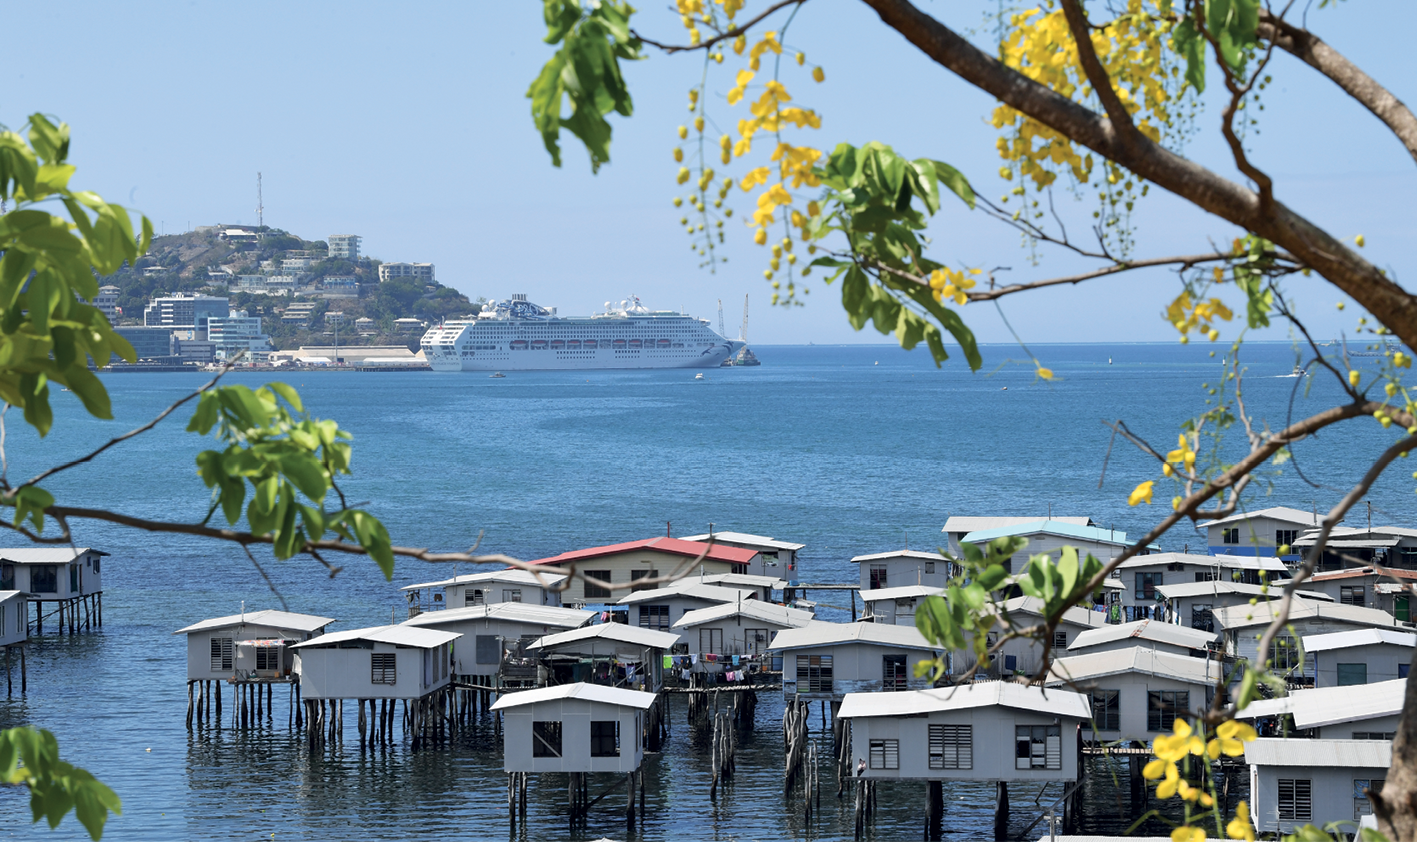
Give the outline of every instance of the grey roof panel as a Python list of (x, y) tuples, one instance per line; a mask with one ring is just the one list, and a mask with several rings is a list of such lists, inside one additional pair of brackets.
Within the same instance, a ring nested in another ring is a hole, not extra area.
[(990, 681), (922, 690), (881, 693), (849, 693), (844, 696), (838, 715), (844, 719), (917, 715), (945, 711), (1000, 706), (1039, 713), (1085, 719), (1090, 717), (1090, 706), (1086, 695), (1060, 689), (1031, 686), (1009, 681)]
[(1251, 765), (1313, 768), (1336, 767), (1372, 769), (1388, 769), (1392, 760), (1392, 742), (1376, 740), (1320, 740), (1277, 738), (1260, 738), (1245, 744), (1245, 761)]
[(303, 632), (315, 632), (336, 621), (331, 618), (274, 610), (257, 610), (229, 616), (207, 619), (178, 630), (172, 634), (181, 634), (244, 625), (257, 625)]

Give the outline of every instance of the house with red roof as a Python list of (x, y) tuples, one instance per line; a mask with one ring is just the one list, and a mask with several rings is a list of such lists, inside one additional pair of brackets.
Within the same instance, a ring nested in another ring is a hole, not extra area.
[[(666, 537), (648, 539), (571, 551), (531, 563), (570, 568), (601, 581), (625, 586), (614, 590), (589, 584), (577, 575), (560, 597), (566, 606), (613, 604), (628, 593), (633, 582), (670, 576), (707, 575), (726, 573), (763, 575), (763, 561), (759, 550), (715, 544), (707, 547), (704, 543)], [(663, 587), (659, 583), (644, 588)]]

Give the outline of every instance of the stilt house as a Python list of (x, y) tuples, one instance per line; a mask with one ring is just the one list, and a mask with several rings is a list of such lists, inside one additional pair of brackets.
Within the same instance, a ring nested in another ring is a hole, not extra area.
[[(1159, 605), (1152, 615), (1159, 621), (1211, 632), (1217, 631), (1213, 614), (1214, 610), (1249, 604), (1251, 600), (1267, 601), (1283, 597), (1283, 588), (1273, 585), (1269, 587), (1241, 582), (1218, 580), (1208, 580), (1161, 585), (1154, 588)], [(1314, 591), (1295, 589), (1294, 594), (1295, 599), (1325, 602), (1334, 602), (1327, 594)]]
[(1302, 641), (1304, 653), (1313, 660), (1316, 688), (1358, 685), (1407, 678), (1417, 640), (1417, 634), (1391, 629), (1367, 628), (1341, 632), (1303, 636)]
[(618, 603), (627, 609), (629, 625), (662, 631), (669, 631), (675, 622), (691, 611), (716, 605), (755, 600), (757, 596), (756, 588), (744, 586), (725, 586), (704, 583), (697, 577), (677, 581), (666, 587), (635, 591), (619, 599)]
[(551, 673), (551, 680), (555, 685), (581, 682), (643, 690), (651, 693), (658, 692), (663, 684), (663, 657), (679, 639), (676, 634), (615, 623), (604, 623), (546, 636), (528, 646), (527, 651), (536, 654)]
[(334, 620), (330, 618), (273, 610), (259, 610), (201, 621), (172, 633), (187, 635), (187, 681), (226, 681), (287, 682), (296, 680), (294, 645), (320, 635)]
[[(717, 544), (707, 548), (702, 543), (666, 537), (660, 537), (573, 551), (531, 562), (551, 566), (573, 567), (578, 571), (602, 582), (628, 585), (638, 580), (693, 573), (741, 573), (763, 575), (761, 556), (757, 551)], [(570, 607), (603, 606), (602, 610), (608, 610), (624, 591), (608, 589), (576, 577), (562, 594), (562, 604)]]
[(773, 641), (769, 650), (783, 657), (783, 694), (801, 700), (839, 700), (849, 693), (924, 689), (930, 686), (929, 679), (915, 677), (915, 664), (933, 659), (936, 651), (913, 626), (860, 623), (845, 624), (814, 622), (805, 627), (780, 631)]
[(1373, 608), (1392, 614), (1398, 621), (1407, 622), (1413, 620), (1412, 601), (1408, 588), (1417, 582), (1417, 570), (1371, 566), (1345, 569), (1317, 573), (1302, 584), (1307, 589), (1326, 594), (1342, 604)]
[(1228, 517), (1208, 522), (1206, 526), (1208, 550), (1213, 555), (1250, 556), (1276, 556), (1279, 547), (1288, 546), (1292, 549), (1283, 557), (1290, 562), (1300, 561), (1300, 550), (1293, 547), (1303, 532), (1320, 527), (1320, 521), (1316, 513), (1285, 507), (1272, 507), (1251, 512), (1236, 513)]
[[(1314, 659), (1301, 656), (1298, 637), (1369, 628), (1382, 628), (1396, 631), (1411, 629), (1410, 624), (1399, 624), (1390, 614), (1374, 609), (1308, 600), (1295, 600), (1291, 606), (1288, 625), (1285, 631), (1276, 636), (1266, 657), (1271, 660), (1271, 671), (1284, 676), (1291, 686), (1314, 686)], [(1265, 602), (1254, 606), (1242, 605), (1214, 611), (1217, 627), (1222, 634), (1227, 656), (1257, 661), (1258, 633), (1271, 622), (1277, 602)]]
[(448, 579), (405, 586), (402, 590), (408, 599), (411, 615), (441, 609), (450, 609), (508, 602), (558, 607), (561, 603), (560, 586), (568, 577), (518, 569), (501, 569), (489, 572), (461, 575)]
[(0, 590), (0, 647), (4, 647), (7, 651), (9, 647), (25, 643), (28, 639), (27, 622), (28, 616), (27, 593), (17, 590)]
[(1250, 811), (1255, 830), (1260, 833), (1291, 834), (1304, 825), (1324, 826), (1332, 822), (1349, 822), (1355, 824), (1372, 811), (1366, 794), (1369, 789), (1380, 791), (1392, 761), (1392, 742), (1384, 740), (1304, 740), (1261, 738), (1245, 744), (1245, 759), (1250, 771)]
[(914, 625), (914, 617), (916, 608), (927, 596), (940, 593), (942, 588), (926, 585), (907, 585), (903, 586), (860, 591), (859, 596), (865, 606), (863, 620), (869, 622), (905, 625)]
[(1078, 633), (1067, 648), (1066, 655), (1082, 655), (1142, 647), (1166, 654), (1202, 658), (1218, 643), (1219, 634), (1155, 620), (1141, 620), (1125, 624), (1107, 625)]
[(638, 770), (643, 760), (643, 717), (655, 700), (653, 693), (582, 683), (572, 683), (502, 695), (491, 707), (491, 711), (503, 713), (504, 770), (510, 772), (594, 773), (599, 772), (629, 773)]
[(460, 636), (455, 633), (409, 626), (389, 625), (326, 634), (293, 646), (299, 656), (296, 668), (300, 675), (300, 690), (303, 698), (309, 701), (351, 699), (395, 699), (416, 700), (440, 691), (450, 683), (452, 642)]
[[(43, 633), (44, 619), (50, 619), (56, 629), (76, 631), (83, 627), (101, 626), (101, 601), (102, 591), (101, 560), (107, 553), (90, 548), (52, 547), (26, 547), (20, 548), (0, 549), (0, 590), (17, 590), (26, 592), (35, 609), (36, 633)], [(50, 614), (45, 615), (45, 603), (50, 603)]]
[(861, 591), (878, 590), (900, 586), (928, 586), (937, 590), (946, 586), (954, 573), (952, 563), (938, 552), (900, 550), (858, 556), (851, 559), (851, 563), (858, 565)]
[[(425, 613), (405, 622), (405, 626), (435, 629), (460, 635), (453, 643), (453, 674), (458, 677), (504, 678), (512, 681), (511, 686), (534, 686), (537, 675), (535, 662), (525, 650), (530, 644), (547, 635), (582, 627), (595, 616), (595, 612), (514, 602), (501, 602)], [(494, 687), (508, 686), (501, 681), (494, 681)]]
[(1403, 711), (1407, 681), (1402, 679), (1377, 682), (1363, 687), (1359, 694), (1345, 687), (1297, 690), (1284, 697), (1255, 701), (1239, 712), (1236, 717), (1253, 721), (1258, 732), (1264, 736), (1335, 740), (1393, 740)]
[(780, 631), (792, 628), (803, 628), (816, 621), (810, 612), (755, 600), (747, 601), (722, 604), (687, 612), (673, 627), (695, 658), (691, 663), (691, 671), (722, 673), (743, 666), (746, 658), (762, 666), (758, 659), (769, 657), (770, 644)]
[(1132, 741), (1148, 742), (1160, 734), (1169, 733), (1176, 718), (1184, 718), (1208, 706), (1211, 693), (1224, 672), (1224, 665), (1217, 659), (1208, 660), (1169, 654), (1140, 646), (1127, 649), (1072, 656), (1055, 660), (1051, 668), (1049, 686), (1085, 693), (1090, 697), (1092, 724), (1085, 737), (1094, 742)]
[(756, 575), (772, 576), (792, 581), (799, 579), (797, 555), (806, 545), (778, 540), (768, 537), (736, 532), (713, 532), (708, 534), (685, 537), (686, 541), (704, 542), (711, 538), (715, 544), (756, 551), (759, 555), (761, 570), (752, 571)]

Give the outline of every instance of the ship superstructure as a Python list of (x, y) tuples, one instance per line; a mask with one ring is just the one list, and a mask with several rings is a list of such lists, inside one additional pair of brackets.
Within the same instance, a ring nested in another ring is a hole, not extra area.
[(421, 341), (422, 350), (434, 371), (467, 371), (623, 369), (716, 367), (743, 346), (742, 342), (726, 339), (711, 329), (708, 321), (672, 311), (651, 311), (633, 296), (618, 303), (606, 302), (605, 312), (585, 317), (558, 317), (554, 308), (541, 307), (519, 294), (508, 300), (487, 302), (475, 318), (450, 320), (427, 331)]

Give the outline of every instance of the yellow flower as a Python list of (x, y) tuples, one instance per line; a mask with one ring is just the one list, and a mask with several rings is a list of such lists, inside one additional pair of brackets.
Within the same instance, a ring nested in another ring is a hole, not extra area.
[(1360, 234), (1355, 237), (1355, 244), (1361, 248), (1365, 246), (1365, 239), (1364, 235)]
[(817, 65), (812, 72), (812, 76), (815, 81), (819, 83), (823, 82), (825, 77), (823, 68)]
[(1247, 802), (1242, 800), (1237, 805), (1235, 818), (1226, 825), (1226, 833), (1229, 838), (1249, 842), (1255, 842), (1256, 837), (1255, 830), (1250, 822)]
[(1053, 380), (1053, 373), (1051, 369), (1039, 366), (1036, 371), (1037, 376), (1045, 380)]
[(767, 234), (765, 229), (760, 227), (754, 235), (754, 242), (760, 246), (765, 245), (767, 238)]
[(1206, 838), (1206, 834), (1203, 828), (1183, 825), (1174, 829), (1170, 835), (1172, 842), (1205, 842)]
[(1160, 759), (1155, 759), (1146, 764), (1142, 773), (1144, 778), (1151, 780), (1157, 780), (1163, 777), (1166, 773), (1169, 765), (1167, 761)]
[(682, 184), (687, 182), (690, 177), (690, 170), (686, 167), (681, 167), (677, 176), (677, 183)]
[(740, 35), (733, 41), (733, 49), (736, 55), (742, 55), (746, 47), (746, 38), (744, 35)]
[(1255, 729), (1249, 725), (1231, 719), (1216, 728), (1216, 738), (1211, 740), (1207, 745), (1207, 753), (1211, 759), (1218, 759), (1222, 754), (1232, 757), (1238, 757), (1244, 755), (1244, 743), (1256, 739), (1257, 735)]
[(676, 162), (682, 162), (684, 157), (682, 148), (676, 147), (673, 151), (673, 157)]
[(1350, 370), (1348, 373), (1348, 380), (1351, 386), (1355, 388), (1359, 385), (1361, 377), (1360, 371), (1355, 370)]
[[(1162, 759), (1173, 763), (1181, 760), (1188, 754), (1201, 755), (1205, 750), (1205, 744), (1184, 719), (1177, 718), (1173, 722), (1173, 734), (1160, 735), (1153, 741), (1153, 754)], [(1147, 492), (1148, 502), (1150, 497), (1150, 488)]]
[(1168, 452), (1166, 459), (1166, 463), (1176, 463), (1184, 466), (1187, 472), (1193, 472), (1196, 458), (1196, 454), (1189, 444), (1185, 434), (1178, 434), (1178, 449)]
[[(1134, 506), (1142, 502), (1151, 503), (1152, 501), (1154, 481), (1149, 480), (1139, 484), (1130, 494), (1128, 500), (1128, 506)], [(1163, 738), (1158, 737), (1158, 742)]]

